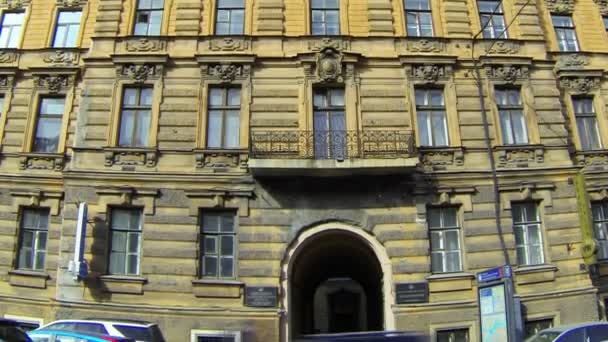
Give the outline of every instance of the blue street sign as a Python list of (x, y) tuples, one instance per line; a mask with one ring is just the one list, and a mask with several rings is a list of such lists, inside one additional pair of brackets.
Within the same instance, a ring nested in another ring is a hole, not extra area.
[(506, 265), (507, 266), (502, 266), (491, 269), (481, 272), (477, 274), (477, 278), (478, 282), (482, 283), (500, 280), (504, 278), (511, 278), (512, 276), (511, 270), (510, 266)]

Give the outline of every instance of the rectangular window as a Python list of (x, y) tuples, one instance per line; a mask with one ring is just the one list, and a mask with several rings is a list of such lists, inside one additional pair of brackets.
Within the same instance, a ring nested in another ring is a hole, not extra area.
[(207, 143), (207, 148), (222, 148), (233, 149), (240, 147), (240, 104), (241, 100), (239, 88), (211, 87), (209, 93)]
[(483, 37), (487, 39), (508, 39), (505, 23), (504, 13), (500, 0), (479, 0), (477, 1), (481, 23), (481, 26), (483, 30)]
[(608, 202), (603, 201), (601, 202), (592, 202), (592, 212), (594, 229), (595, 237), (598, 243), (598, 250), (597, 259), (604, 260), (608, 259)]
[(447, 146), (449, 142), (448, 139), (448, 133), (446, 113), (443, 92), (441, 89), (431, 89), (420, 88), (415, 91), (416, 106), (420, 145), (423, 146)]
[(598, 127), (596, 114), (594, 109), (593, 98), (589, 97), (574, 97), (572, 100), (578, 133), (582, 150), (595, 150), (602, 149), (602, 142)]
[(160, 35), (163, 16), (164, 0), (139, 0), (137, 4), (136, 16), (135, 17), (134, 35), (149, 36), (155, 36)]
[(430, 232), (431, 244), (431, 264), (433, 273), (443, 273), (458, 272), (462, 271), (461, 256), (461, 250), (459, 232), (460, 230), (457, 215), (457, 208), (453, 207), (441, 207), (437, 208), (429, 208), (427, 211), (427, 219)]
[(560, 51), (579, 51), (579, 47), (574, 24), (571, 16), (557, 15), (551, 15), (553, 25), (555, 30)]
[(469, 333), (468, 329), (454, 329), (452, 330), (445, 330), (437, 331), (437, 342), (469, 342)]
[(116, 208), (111, 210), (111, 241), (109, 269), (109, 274), (135, 275), (139, 275), (140, 257), (141, 233), (142, 229), (142, 209), (126, 209)]
[(502, 88), (504, 89), (496, 89), (495, 96), (500, 119), (503, 143), (508, 145), (515, 144), (527, 144), (528, 142), (526, 119), (524, 115), (522, 102), (520, 96), (520, 91), (517, 89)]
[(58, 152), (59, 140), (62, 128), (62, 123), (65, 106), (65, 98), (59, 98), (47, 97), (45, 98), (41, 98), (38, 110), (37, 121), (34, 141), (32, 149), (33, 152), (52, 153)]
[(245, 14), (244, 0), (218, 0), (217, 7), (215, 33), (218, 35), (241, 35), (244, 31), (244, 12)]
[(0, 35), (0, 48), (18, 48), (21, 36), (21, 33), (25, 16), (25, 12), (5, 12), (2, 17), (2, 21)]
[(606, 31), (608, 32), (608, 16), (603, 16), (605, 17), (602, 17), (604, 25)]
[(429, 0), (404, 0), (405, 15), (406, 19), (407, 33), (408, 36), (423, 37), (429, 37), (433, 36), (433, 32), (432, 15)]
[(59, 11), (55, 29), (55, 33), (52, 46), (56, 48), (67, 47), (76, 47), (80, 27), (81, 15), (81, 11)]
[(123, 94), (121, 112), (121, 118), (119, 138), (119, 146), (130, 147), (140, 147), (147, 146), (151, 119), (151, 113), (153, 89), (146, 87), (138, 87), (130, 88), (124, 88)]
[(190, 342), (241, 342), (241, 331), (235, 331), (223, 330), (219, 331), (199, 330), (191, 330), (191, 337)]
[(340, 13), (339, 6), (339, 0), (311, 0), (311, 29), (312, 35), (340, 35), (340, 24), (339, 17)]
[(46, 249), (48, 233), (49, 217), (49, 209), (36, 209), (26, 208), (22, 212), (18, 261), (18, 268), (26, 270), (43, 271), (45, 266)]
[(528, 321), (525, 322), (524, 333), (525, 334), (524, 339), (527, 339), (535, 335), (539, 332), (545, 329), (553, 327), (553, 319), (549, 318), (550, 319), (539, 319)]
[(524, 202), (522, 203), (512, 203), (511, 207), (516, 246), (518, 265), (538, 265), (544, 263), (543, 243), (542, 240), (541, 221), (537, 209), (537, 204), (532, 202)]
[(236, 227), (236, 214), (234, 211), (222, 212), (206, 212), (202, 214), (201, 227), (200, 247), (202, 259), (200, 263), (201, 269), (201, 275), (206, 278), (235, 278), (235, 272)]
[(318, 88), (314, 90), (313, 104), (314, 116), (313, 122), (314, 136), (314, 151), (316, 159), (330, 159), (332, 158), (342, 160), (346, 158), (347, 150), (346, 145), (347, 141), (345, 114), (344, 89), (338, 88)]

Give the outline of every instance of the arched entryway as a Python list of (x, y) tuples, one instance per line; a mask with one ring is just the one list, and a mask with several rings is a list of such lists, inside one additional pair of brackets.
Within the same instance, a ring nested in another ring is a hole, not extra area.
[(393, 298), (392, 294), (390, 262), (382, 245), (370, 234), (359, 229), (339, 223), (330, 223), (311, 228), (300, 234), (287, 251), (283, 265), (282, 280), (283, 306), (287, 311), (282, 323), (284, 342), (303, 334), (385, 330), (393, 328), (394, 322), (390, 304)]

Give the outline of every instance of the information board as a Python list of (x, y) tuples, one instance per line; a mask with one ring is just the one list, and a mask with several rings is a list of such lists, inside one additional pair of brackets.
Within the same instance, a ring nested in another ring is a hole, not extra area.
[(252, 307), (276, 307), (278, 303), (278, 287), (246, 287), (245, 292), (245, 305)]
[(428, 283), (424, 282), (418, 283), (402, 283), (396, 284), (395, 288), (396, 296), (396, 303), (399, 304), (420, 303), (424, 303), (428, 302), (429, 298), (429, 290)]
[(500, 283), (493, 286), (486, 287), (479, 290), (479, 299), (481, 318), (482, 342), (504, 342), (509, 340), (508, 336), (507, 319), (507, 306), (505, 292), (505, 283)]

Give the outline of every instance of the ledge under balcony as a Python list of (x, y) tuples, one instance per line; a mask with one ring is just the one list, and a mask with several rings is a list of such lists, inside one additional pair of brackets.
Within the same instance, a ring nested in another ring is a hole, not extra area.
[(267, 130), (251, 132), (249, 169), (256, 176), (336, 176), (370, 174), (388, 174), (411, 173), (417, 166), (419, 161), (415, 148), (413, 131), (382, 130), (338, 131)]

